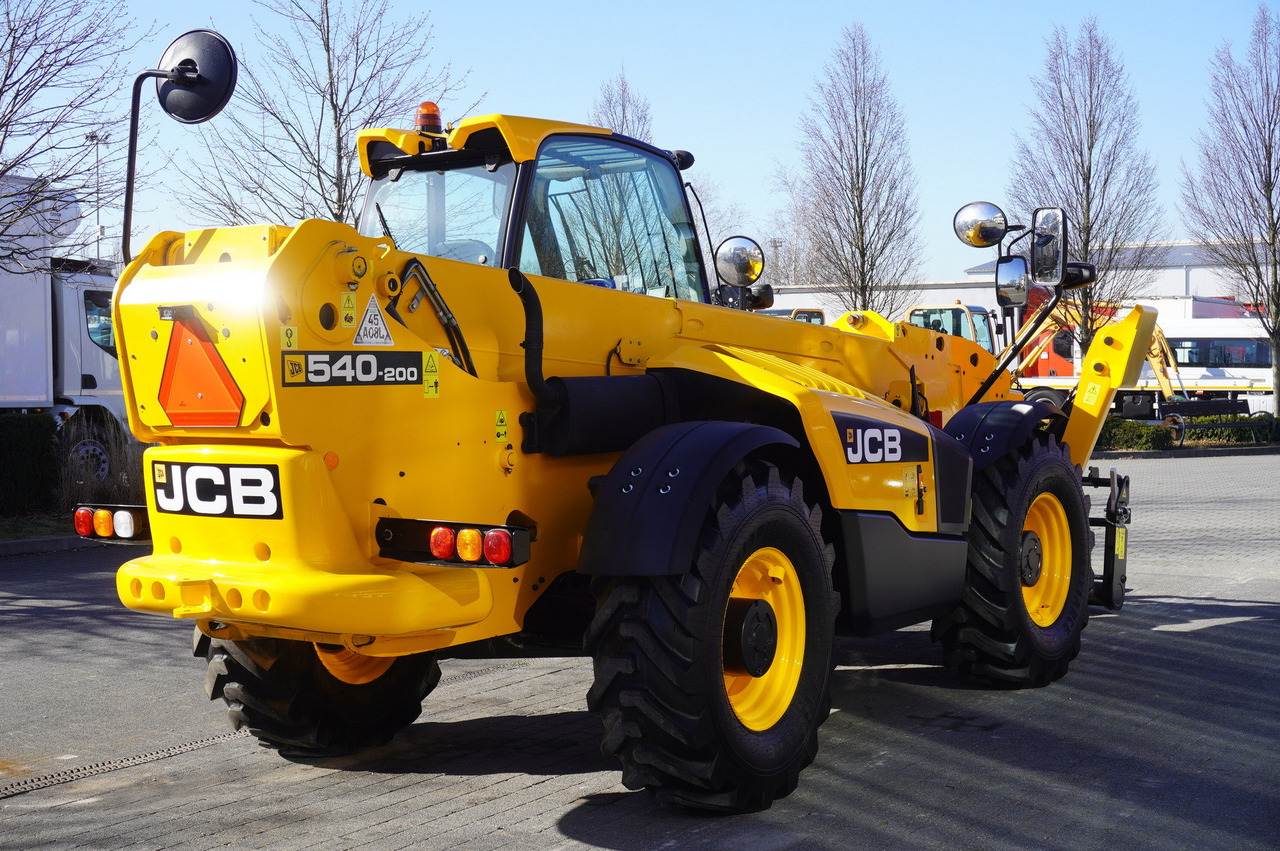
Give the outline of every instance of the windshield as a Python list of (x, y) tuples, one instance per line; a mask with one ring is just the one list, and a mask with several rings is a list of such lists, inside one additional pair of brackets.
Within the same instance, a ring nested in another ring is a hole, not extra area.
[(505, 235), (506, 217), (515, 176), (515, 164), (488, 165), (470, 158), (449, 163), (445, 169), (420, 171), (393, 169), (385, 176), (374, 181), (358, 228), (363, 235), (376, 237), (389, 236), (402, 251), (494, 266)]
[(539, 152), (528, 198), (519, 265), (524, 272), (641, 294), (704, 301), (704, 290), (694, 231), (674, 164), (652, 152), (607, 137), (564, 136), (545, 141)]

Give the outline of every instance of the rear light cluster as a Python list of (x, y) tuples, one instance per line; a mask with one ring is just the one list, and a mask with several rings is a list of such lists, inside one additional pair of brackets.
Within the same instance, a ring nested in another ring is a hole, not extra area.
[(73, 528), (78, 535), (89, 538), (137, 541), (149, 537), (149, 523), (145, 508), (133, 506), (78, 506), (73, 514)]
[(381, 556), (416, 563), (508, 568), (516, 567), (529, 560), (530, 530), (520, 527), (503, 526), (497, 527), (400, 518), (380, 518), (375, 531)]

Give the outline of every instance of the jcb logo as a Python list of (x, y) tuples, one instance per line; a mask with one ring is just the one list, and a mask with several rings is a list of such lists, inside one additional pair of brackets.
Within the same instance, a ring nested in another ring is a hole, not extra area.
[(840, 436), (847, 464), (882, 463), (910, 463), (925, 462), (929, 460), (929, 437), (925, 434), (878, 419), (841, 412), (832, 412), (834, 423)]
[(189, 464), (154, 462), (153, 467), (153, 485), (157, 508), (160, 512), (210, 516), (279, 519), (282, 515), (279, 485), (279, 471), (277, 465)]
[(902, 460), (902, 432), (895, 428), (850, 428), (846, 430), (845, 443), (847, 463), (862, 463), (893, 462)]

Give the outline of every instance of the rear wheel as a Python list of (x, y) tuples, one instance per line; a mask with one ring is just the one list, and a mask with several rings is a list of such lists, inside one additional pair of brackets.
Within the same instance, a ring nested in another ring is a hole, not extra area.
[(983, 470), (975, 477), (966, 580), (962, 603), (950, 614), (933, 622), (932, 636), (941, 642), (949, 662), (976, 679), (1020, 686), (1042, 685), (1062, 677), (1080, 649), (1081, 634), (1088, 620), (1088, 599), (1093, 577), (1090, 565), (1088, 515), (1079, 471), (1070, 461), (1067, 448), (1048, 435), (1040, 435)]
[(254, 639), (243, 641), (208, 640), (196, 633), (196, 651), (208, 659), (206, 686), (210, 699), (224, 699), (233, 728), (249, 730), (262, 744), (292, 755), (335, 755), (384, 744), (419, 716), (422, 701), (439, 682), (440, 670), (433, 653), (391, 658), (361, 656), (342, 647), (276, 639)]
[(588, 707), (600, 713), (606, 730), (601, 751), (621, 759), (625, 786), (650, 789), (659, 800), (704, 809), (743, 811), (763, 809), (795, 788), (800, 771), (817, 755), (817, 728), (828, 715), (834, 617), (838, 608), (831, 584), (832, 547), (823, 539), (820, 508), (806, 503), (801, 480), (766, 462), (749, 462), (736, 467), (708, 512), (691, 569), (678, 575), (597, 580), (598, 610), (586, 639), (594, 660), (596, 680), (588, 696)]

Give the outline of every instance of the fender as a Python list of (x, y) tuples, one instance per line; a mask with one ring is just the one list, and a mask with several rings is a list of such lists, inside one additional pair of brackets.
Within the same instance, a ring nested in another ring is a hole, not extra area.
[(727, 421), (701, 421), (670, 424), (653, 430), (624, 453), (595, 488), (595, 504), (585, 532), (578, 567), (580, 573), (605, 576), (652, 576), (684, 573), (691, 566), (695, 543), (706, 513), (696, 507), (709, 506), (719, 485), (735, 464), (750, 453), (765, 446), (799, 447), (799, 443), (785, 432), (769, 426)]
[(982, 403), (964, 408), (947, 422), (943, 430), (962, 444), (973, 458), (973, 472), (976, 473), (1024, 442), (1034, 429), (1047, 417), (1065, 423), (1066, 415), (1057, 407), (1047, 402), (1035, 402), (1002, 400)]

